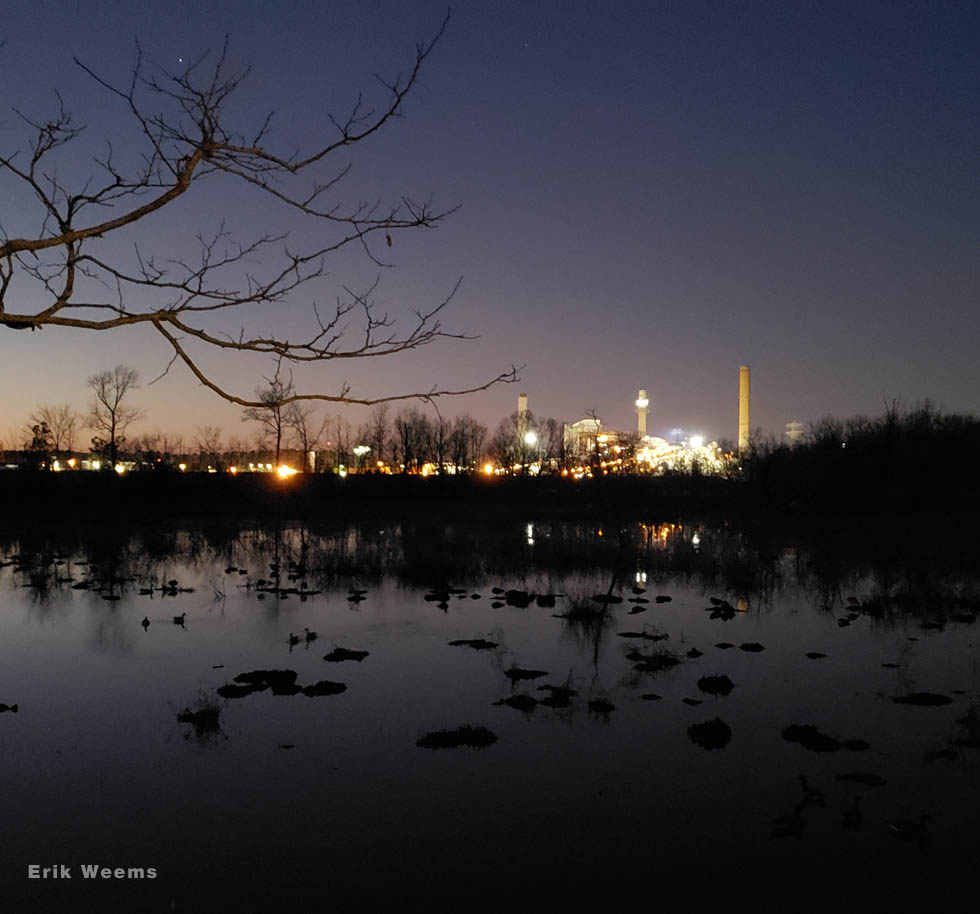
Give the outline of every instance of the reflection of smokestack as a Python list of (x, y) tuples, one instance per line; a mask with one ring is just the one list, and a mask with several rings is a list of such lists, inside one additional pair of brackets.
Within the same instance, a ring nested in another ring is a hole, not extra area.
[(526, 393), (520, 393), (518, 397), (517, 412), (517, 424), (519, 436), (522, 440), (527, 427), (527, 397)]
[(749, 448), (750, 426), (750, 368), (746, 365), (741, 365), (739, 371), (739, 414), (738, 437), (738, 452), (740, 457), (744, 457), (747, 453)]
[(649, 401), (646, 389), (640, 389), (635, 404), (637, 411), (637, 435), (642, 440), (647, 434), (647, 428), (646, 423)]

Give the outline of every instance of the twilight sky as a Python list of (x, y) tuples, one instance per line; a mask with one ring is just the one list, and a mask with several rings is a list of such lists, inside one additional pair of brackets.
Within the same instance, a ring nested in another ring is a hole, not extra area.
[[(469, 412), (492, 428), (526, 390), (533, 412), (572, 422), (594, 407), (607, 425), (631, 428), (637, 388), (650, 391), (650, 433), (664, 434), (677, 425), (713, 437), (736, 437), (738, 365), (752, 366), (752, 425), (779, 435), (786, 421), (880, 413), (886, 401), (930, 398), (948, 410), (980, 412), (980, 6), (972, 2), (552, 2), (462, 0), (398, 122), (336, 164), (354, 163), (333, 201), (397, 200), (401, 194), (462, 208), (436, 230), (400, 234), (387, 255), (398, 266), (383, 271), (360, 255), (339, 257), (324, 280), (255, 320), (298, 332), (309, 327), (311, 301), (330, 306), (345, 285), (364, 288), (382, 273), (376, 301), (394, 316), (437, 302), (464, 277), (444, 324), (480, 339), (441, 342), (398, 359), (327, 365), (295, 374), (300, 387), (334, 392), (346, 380), (363, 396), (478, 384), (514, 363), (524, 366), (521, 382), (439, 405), (445, 415)], [(73, 65), (72, 54), (111, 80), (124, 80), (139, 40), (149, 60), (171, 68), (230, 37), (232, 62), (253, 67), (233, 111), (247, 129), (274, 108), (273, 148), (285, 153), (333, 136), (326, 114), (346, 112), (358, 92), (380, 103), (375, 73), (388, 77), (412, 64), (415, 42), (433, 36), (446, 12), (445, 3), (326, 0), (322, 3), (174, 0), (156, 15), (143, 2), (11, 0), (1, 26), (0, 155), (18, 149), (24, 130), (10, 106), (39, 117), (53, 110), (55, 88), (86, 128), (79, 150), (101, 152), (107, 137), (121, 156), (136, 151), (123, 107)], [(49, 327), (34, 333), (0, 329), (0, 440), (38, 404), (67, 402), (84, 409), (87, 376), (121, 362), (137, 367), (146, 381), (163, 371), (171, 355), (150, 328), (100, 334)], [(142, 224), (139, 243), (162, 259), (187, 253), (195, 234), (225, 223), (242, 241), (268, 230), (288, 230), (299, 245), (317, 228), (270, 210), (231, 182), (212, 184)], [(168, 376), (133, 396), (148, 414), (138, 430), (163, 429), (192, 436), (196, 425), (220, 425), (228, 436), (247, 434), (240, 415), (175, 365)], [(12, 237), (38, 230), (37, 208), (0, 174), (0, 226)], [(209, 362), (218, 380), (249, 396), (270, 365), (226, 357)], [(65, 179), (95, 172), (80, 155), (58, 160)], [(356, 426), (367, 410), (351, 408), (342, 413)]]

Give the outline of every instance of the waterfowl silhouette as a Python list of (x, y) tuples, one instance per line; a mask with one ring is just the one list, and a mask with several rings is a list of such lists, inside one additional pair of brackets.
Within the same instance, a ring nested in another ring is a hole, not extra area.
[(18, 704), (9, 705), (5, 704), (0, 704), (0, 713), (10, 711), (14, 713), (18, 713)]
[(150, 625), (150, 621), (148, 617), (144, 617), (144, 618), (141, 623), (141, 624), (145, 631), (149, 626)]
[(288, 637), (288, 643), (291, 648), (299, 643), (300, 639), (296, 634), (290, 633)]
[(173, 623), (177, 625), (183, 626), (185, 621), (186, 612), (179, 615), (173, 616)]
[(308, 628), (304, 628), (305, 638), (305, 642), (309, 643), (316, 640), (318, 636), (317, 632), (309, 630)]

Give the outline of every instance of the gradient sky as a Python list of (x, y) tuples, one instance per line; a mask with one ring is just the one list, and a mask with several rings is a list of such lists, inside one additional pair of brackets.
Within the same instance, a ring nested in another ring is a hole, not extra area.
[[(787, 421), (877, 413), (896, 398), (909, 405), (928, 397), (948, 410), (980, 412), (980, 6), (972, 2), (500, 2), (456, 3), (448, 27), (400, 121), (352, 154), (353, 172), (335, 200), (393, 200), (403, 193), (461, 209), (436, 231), (398, 235), (376, 297), (383, 309), (405, 315), (438, 299), (464, 277), (445, 324), (480, 336), (469, 342), (447, 340), (405, 357), (296, 373), (303, 387), (334, 392), (345, 379), (363, 396), (479, 383), (515, 363), (525, 365), (520, 383), (440, 405), (445, 415), (470, 412), (492, 428), (526, 390), (534, 413), (573, 422), (592, 407), (612, 427), (632, 427), (636, 389), (649, 390), (651, 434), (679, 426), (714, 437), (736, 437), (738, 365), (752, 366), (752, 425), (778, 435)], [(0, 152), (10, 153), (22, 131), (10, 104), (28, 112), (50, 111), (55, 88), (87, 127), (86, 143), (109, 137), (125, 153), (133, 136), (119, 106), (72, 64), (73, 53), (111, 79), (124, 79), (139, 39), (148, 58), (167, 67), (230, 39), (233, 62), (253, 65), (235, 111), (248, 124), (275, 108), (277, 150), (332, 137), (326, 114), (344, 112), (360, 89), (380, 100), (372, 74), (388, 76), (411, 65), (415, 43), (436, 33), (447, 6), (432, 2), (172, 2), (156, 14), (141, 2), (14, 2), (5, 4), (0, 61), (6, 103), (0, 111)], [(153, 378), (170, 360), (165, 345), (148, 329), (99, 334), (50, 328), (34, 333), (0, 329), (0, 439), (39, 403), (87, 403), (86, 377), (123, 361)], [(181, 251), (197, 231), (214, 229), (221, 215), (243, 239), (274, 226), (302, 240), (311, 227), (269, 214), (228, 183), (187, 199), (141, 227), (161, 258)], [(242, 436), (241, 410), (221, 402), (176, 365), (167, 377), (133, 396), (148, 414), (140, 427), (192, 434), (208, 423)], [(332, 303), (345, 283), (363, 288), (379, 271), (362, 256), (339, 258), (322, 284), (300, 292), (274, 319), (286, 330), (308, 326), (310, 302)], [(0, 222), (12, 236), (38, 221), (27, 200), (0, 176)], [(226, 358), (212, 362), (218, 380), (250, 395), (269, 365)], [(366, 410), (350, 408), (343, 414), (356, 425)]]

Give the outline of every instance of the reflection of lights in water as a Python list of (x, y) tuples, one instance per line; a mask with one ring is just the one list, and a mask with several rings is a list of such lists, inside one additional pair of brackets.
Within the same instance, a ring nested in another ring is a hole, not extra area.
[(647, 584), (647, 572), (637, 571), (635, 574), (635, 581), (637, 585)]
[(534, 528), (533, 524), (529, 523), (526, 526), (526, 537), (528, 545), (534, 545)]
[(739, 598), (737, 601), (736, 608), (739, 612), (747, 612), (749, 607), (747, 599), (743, 598)]
[(700, 543), (700, 537), (696, 532), (692, 537), (691, 541), (693, 546), (698, 546)]

